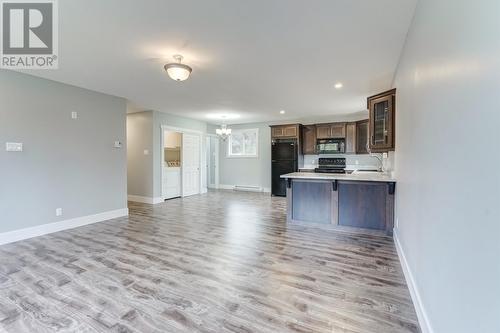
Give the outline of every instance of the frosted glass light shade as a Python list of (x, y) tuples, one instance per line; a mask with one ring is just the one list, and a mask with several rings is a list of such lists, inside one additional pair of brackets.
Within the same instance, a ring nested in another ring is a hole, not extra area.
[(176, 81), (183, 81), (189, 78), (190, 75), (192, 71), (192, 68), (184, 64), (178, 63), (171, 63), (165, 65), (164, 68), (170, 78)]

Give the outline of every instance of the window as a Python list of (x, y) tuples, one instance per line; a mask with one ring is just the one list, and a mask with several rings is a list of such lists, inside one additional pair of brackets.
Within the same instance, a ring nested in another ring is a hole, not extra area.
[(232, 134), (228, 137), (228, 157), (258, 157), (258, 129), (244, 129), (242, 130), (232, 130)]

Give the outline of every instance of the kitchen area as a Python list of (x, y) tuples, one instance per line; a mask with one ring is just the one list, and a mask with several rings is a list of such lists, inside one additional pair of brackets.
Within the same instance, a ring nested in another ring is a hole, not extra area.
[(291, 124), (271, 126), (272, 150), (272, 196), (287, 196), (287, 223), (327, 228), (360, 228), (392, 235), (394, 220), (394, 195), (396, 188), (396, 181), (393, 177), (391, 167), (395, 145), (395, 118), (396, 112), (395, 97), (396, 91), (393, 89), (367, 98), (368, 118), (355, 121), (312, 124)]

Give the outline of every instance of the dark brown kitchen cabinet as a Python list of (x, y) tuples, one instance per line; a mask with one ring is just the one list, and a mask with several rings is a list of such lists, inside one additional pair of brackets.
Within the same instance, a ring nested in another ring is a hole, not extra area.
[(367, 154), (368, 152), (367, 148), (369, 135), (369, 120), (367, 119), (356, 122), (356, 154)]
[(284, 134), (283, 136), (288, 137), (298, 137), (299, 133), (298, 126), (287, 126), (283, 128)]
[(328, 124), (317, 124), (316, 127), (316, 133), (317, 139), (340, 138), (345, 138), (346, 134), (346, 124), (344, 123), (332, 123)]
[(299, 129), (300, 125), (296, 124), (291, 124), (293, 125), (285, 125), (271, 126), (271, 134), (272, 138), (298, 138), (299, 136)]
[(369, 145), (371, 150), (375, 152), (382, 152), (392, 150), (394, 150), (395, 144), (395, 112), (396, 108), (395, 101), (396, 88), (377, 95), (369, 97), (367, 100), (367, 105), (369, 112)]
[(321, 139), (330, 138), (331, 132), (331, 128), (330, 124), (322, 124), (320, 125), (316, 125), (316, 133), (317, 139)]
[(271, 130), (271, 136), (274, 137), (280, 137), (284, 136), (284, 128), (280, 126), (276, 126), (278, 127), (272, 127)]
[(316, 126), (314, 125), (306, 125), (302, 127), (302, 151), (304, 155), (313, 155), (317, 154), (317, 150), (316, 139), (317, 141), (316, 132)]
[(356, 152), (356, 148), (357, 138), (356, 134), (357, 130), (357, 127), (355, 122), (351, 122), (353, 123), (347, 123), (345, 127), (346, 129), (345, 151), (346, 154), (355, 154)]
[(333, 123), (331, 127), (331, 137), (334, 138), (345, 138), (346, 134), (346, 124), (344, 123)]

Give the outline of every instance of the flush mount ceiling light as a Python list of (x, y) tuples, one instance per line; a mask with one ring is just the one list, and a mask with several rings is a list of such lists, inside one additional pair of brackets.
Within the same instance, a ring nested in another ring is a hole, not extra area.
[(187, 65), (181, 63), (183, 58), (183, 56), (179, 55), (174, 55), (173, 58), (177, 61), (174, 63), (170, 63), (165, 65), (164, 68), (170, 78), (176, 81), (183, 81), (189, 78), (190, 75), (192, 71), (192, 68)]
[(280, 113), (281, 114), (285, 114), (286, 113), (285, 110), (280, 110), (279, 114)]
[(340, 82), (338, 82), (333, 86), (337, 89), (339, 89), (343, 87), (343, 84)]

